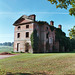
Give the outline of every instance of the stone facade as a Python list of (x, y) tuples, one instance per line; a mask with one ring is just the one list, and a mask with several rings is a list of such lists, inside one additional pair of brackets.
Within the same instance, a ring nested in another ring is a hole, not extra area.
[[(49, 24), (45, 23), (41, 25), (39, 24), (40, 23), (35, 20), (36, 19), (36, 15), (32, 15), (28, 16), (24, 15), (20, 17), (13, 25), (15, 26), (14, 33), (14, 52), (26, 52), (33, 53), (34, 52), (31, 46), (31, 42), (30, 39), (31, 35), (35, 28), (37, 31), (37, 36), (39, 37), (40, 41), (40, 43), (38, 44), (40, 44), (38, 49), (38, 53), (43, 52), (43, 53), (50, 52), (55, 52), (53, 51), (58, 52), (59, 52), (59, 41), (55, 41), (55, 28), (52, 32), (51, 30), (50, 27), (51, 24), (52, 27), (54, 24), (54, 22), (52, 21), (50, 21), (50, 25)], [(28, 43), (29, 48), (27, 48), (26, 43)], [(61, 25), (59, 25), (59, 28), (61, 28)]]

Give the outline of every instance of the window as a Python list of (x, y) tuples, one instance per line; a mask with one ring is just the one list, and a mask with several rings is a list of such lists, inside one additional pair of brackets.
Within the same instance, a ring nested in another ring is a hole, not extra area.
[(48, 34), (47, 32), (46, 37), (48, 40)]
[(29, 28), (29, 25), (26, 25), (26, 28)]
[(19, 30), (21, 27), (19, 25), (17, 29)]
[(48, 30), (48, 27), (45, 28)]
[(29, 32), (26, 32), (26, 38), (30, 37), (29, 36)]
[(53, 38), (51, 37), (49, 37), (49, 43), (52, 44), (53, 42)]
[(17, 36), (17, 38), (20, 38), (20, 33), (18, 33)]

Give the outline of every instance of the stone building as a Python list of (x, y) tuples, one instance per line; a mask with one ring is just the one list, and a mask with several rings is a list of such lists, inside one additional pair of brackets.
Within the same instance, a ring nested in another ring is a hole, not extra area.
[[(14, 33), (14, 52), (26, 52), (33, 53), (34, 51), (32, 48), (31, 44), (31, 40), (30, 39), (31, 35), (36, 28), (37, 32), (37, 36), (38, 36), (40, 40), (39, 44), (38, 53), (43, 52), (43, 53), (48, 52), (55, 52), (53, 51), (58, 52), (59, 52), (59, 41), (56, 41), (55, 36), (56, 36), (55, 33), (55, 29), (56, 27), (54, 27), (54, 21), (50, 21), (50, 24), (46, 23), (48, 22), (40, 21), (36, 21), (36, 15), (33, 14), (33, 15), (26, 16), (26, 15), (21, 16), (17, 21), (14, 22), (16, 23), (12, 24), (15, 26)], [(62, 29), (62, 27), (60, 24), (58, 27), (60, 29)], [(29, 47), (28, 49), (26, 44), (30, 45), (29, 46)]]

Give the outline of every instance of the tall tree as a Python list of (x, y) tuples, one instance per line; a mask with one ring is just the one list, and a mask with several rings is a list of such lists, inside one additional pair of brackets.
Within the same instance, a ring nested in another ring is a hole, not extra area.
[(50, 1), (51, 4), (55, 4), (56, 6), (56, 8), (63, 8), (67, 9), (69, 5), (71, 5), (71, 9), (70, 7), (69, 12), (70, 15), (74, 15), (75, 17), (75, 0), (47, 0)]
[(37, 30), (35, 29), (31, 35), (31, 43), (33, 50), (34, 53), (37, 53), (38, 51), (39, 41), (39, 37), (37, 35)]

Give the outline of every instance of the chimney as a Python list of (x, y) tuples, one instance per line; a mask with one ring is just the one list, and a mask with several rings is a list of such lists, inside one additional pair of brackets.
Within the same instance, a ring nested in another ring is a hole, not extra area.
[(50, 21), (50, 25), (54, 26), (54, 21)]
[(58, 28), (62, 29), (62, 25), (58, 25)]
[(33, 14), (29, 16), (31, 19), (35, 21), (36, 17), (36, 16), (37, 15)]

